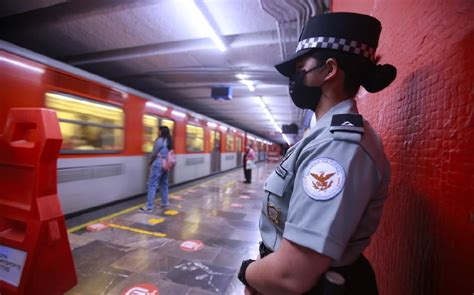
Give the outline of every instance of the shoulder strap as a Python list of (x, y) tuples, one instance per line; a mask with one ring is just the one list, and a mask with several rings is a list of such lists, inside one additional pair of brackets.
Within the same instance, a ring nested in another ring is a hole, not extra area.
[(334, 140), (338, 140), (347, 141), (355, 143), (360, 143), (362, 135), (364, 134), (364, 130), (363, 117), (359, 114), (351, 113), (346, 114), (339, 114), (333, 115), (330, 128), (330, 132), (333, 134)]

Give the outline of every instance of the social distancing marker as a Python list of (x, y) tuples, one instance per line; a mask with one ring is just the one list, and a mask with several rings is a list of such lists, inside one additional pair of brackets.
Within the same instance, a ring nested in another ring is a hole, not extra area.
[(244, 206), (241, 204), (237, 203), (233, 203), (232, 202), (231, 207), (237, 208), (241, 208)]
[(89, 231), (96, 232), (101, 231), (109, 227), (108, 226), (106, 223), (96, 223), (94, 224), (89, 225), (85, 228)]
[(201, 250), (204, 246), (203, 242), (199, 240), (189, 240), (182, 242), (180, 245), (180, 249), (183, 251), (189, 252), (193, 252)]
[(138, 284), (130, 287), (122, 291), (121, 295), (159, 295), (158, 288), (154, 285), (149, 283), (145, 283), (143, 284)]
[[(74, 227), (68, 228), (67, 232), (69, 233), (73, 233), (78, 231), (84, 228), (89, 225), (100, 222), (106, 221), (111, 219), (115, 217), (123, 215), (133, 211), (137, 210), (145, 205), (146, 204), (140, 204), (134, 206), (115, 213), (105, 216), (99, 218), (83, 224)], [(197, 188), (197, 187), (202, 184), (197, 184), (189, 188), (179, 190), (174, 193), (179, 194), (188, 193), (197, 191), (193, 188)], [(204, 184), (208, 184), (213, 182), (217, 179), (222, 179), (227, 176), (226, 175), (220, 176), (215, 179), (206, 181), (207, 182), (201, 183)]]
[(110, 227), (127, 231), (129, 231), (137, 233), (149, 235), (162, 238), (167, 236), (166, 234), (158, 232), (153, 232), (130, 227), (119, 225), (114, 224), (110, 223), (109, 226)]
[(152, 225), (155, 225), (163, 222), (166, 220), (163, 218), (150, 218), (149, 220), (148, 218), (148, 223)]
[(251, 197), (247, 195), (241, 195), (240, 198), (243, 199), (250, 199)]
[(165, 216), (166, 215), (173, 216), (178, 214), (179, 212), (175, 210), (168, 210), (164, 211)]

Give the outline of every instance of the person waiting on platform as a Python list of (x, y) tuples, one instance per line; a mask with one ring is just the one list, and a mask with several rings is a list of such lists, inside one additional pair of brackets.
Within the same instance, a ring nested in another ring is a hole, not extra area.
[(260, 227), (262, 242), (260, 246), (260, 260), (243, 260), (238, 277), (246, 287), (245, 294), (355, 294), (374, 295), (378, 293), (374, 270), (362, 253), (367, 246), (380, 221), (383, 205), (387, 196), (390, 177), (390, 166), (383, 149), (381, 139), (370, 125), (358, 112), (355, 97), (361, 85), (367, 91), (373, 93), (381, 91), (395, 79), (396, 68), (388, 64), (380, 65), (375, 54), (381, 30), (381, 23), (372, 16), (352, 13), (329, 13), (316, 16), (309, 19), (299, 39), (296, 53), (275, 67), (283, 75), (289, 78), (290, 97), (297, 107), (314, 111), (317, 121), (307, 136), (289, 148), (283, 159), (265, 182)]
[(252, 147), (252, 143), (249, 143), (246, 148), (246, 151), (243, 157), (243, 166), (245, 179), (244, 183), (250, 184), (252, 180), (252, 169), (254, 168), (255, 164), (255, 153)]
[(155, 141), (151, 156), (149, 163), (150, 167), (148, 183), (147, 202), (146, 206), (142, 207), (140, 211), (151, 212), (154, 208), (154, 202), (157, 188), (160, 187), (161, 198), (161, 202), (160, 204), (161, 208), (165, 208), (169, 206), (168, 197), (168, 172), (162, 169), (162, 159), (166, 159), (169, 150), (173, 150), (173, 144), (169, 128), (166, 126), (159, 126), (159, 137)]

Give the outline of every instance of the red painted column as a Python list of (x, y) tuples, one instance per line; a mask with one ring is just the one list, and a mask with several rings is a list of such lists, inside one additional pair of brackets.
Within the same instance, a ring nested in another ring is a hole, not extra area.
[(474, 96), (474, 6), (472, 1), (466, 0), (399, 1), (387, 0), (365, 1), (333, 0), (333, 11), (350, 11), (370, 14), (381, 20), (383, 28), (378, 52), (382, 57), (381, 63), (390, 63), (398, 67), (398, 77), (391, 86), (378, 94), (359, 93), (358, 102), (359, 110), (383, 137), (385, 148), (392, 165), (392, 179), (389, 198), (386, 204), (381, 224), (367, 252), (368, 256), (376, 271), (381, 294), (472, 294), (474, 290), (473, 270), (474, 262)]

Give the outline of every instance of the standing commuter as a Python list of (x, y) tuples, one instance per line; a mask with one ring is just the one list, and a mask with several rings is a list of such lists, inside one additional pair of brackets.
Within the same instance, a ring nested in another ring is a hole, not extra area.
[(148, 183), (147, 202), (146, 206), (140, 208), (141, 211), (152, 212), (154, 208), (154, 200), (156, 195), (156, 191), (159, 186), (162, 199), (160, 204), (161, 208), (165, 208), (169, 206), (168, 197), (168, 172), (163, 170), (162, 165), (162, 160), (166, 158), (169, 150), (173, 150), (173, 144), (169, 128), (166, 126), (159, 126), (159, 137), (155, 141), (149, 164), (150, 168)]
[(375, 274), (367, 259), (362, 255), (379, 223), (387, 193), (390, 176), (390, 167), (379, 136), (358, 112), (354, 98), (362, 85), (370, 93), (381, 91), (395, 79), (397, 69), (390, 65), (379, 65), (375, 54), (381, 30), (381, 23), (372, 16), (351, 13), (329, 13), (310, 18), (301, 34), (295, 54), (276, 66), (277, 71), (289, 78), (290, 96), (297, 107), (315, 111), (317, 122), (308, 135), (289, 149), (283, 159), (266, 181), (260, 225), (262, 241), (260, 248), (261, 259), (242, 262), (238, 277), (246, 285), (245, 294), (342, 294), (378, 294)]
[(252, 170), (255, 165), (255, 153), (252, 147), (254, 145), (251, 143), (249, 143), (246, 148), (246, 151), (243, 157), (243, 166), (245, 179), (244, 183), (250, 184), (252, 180)]

